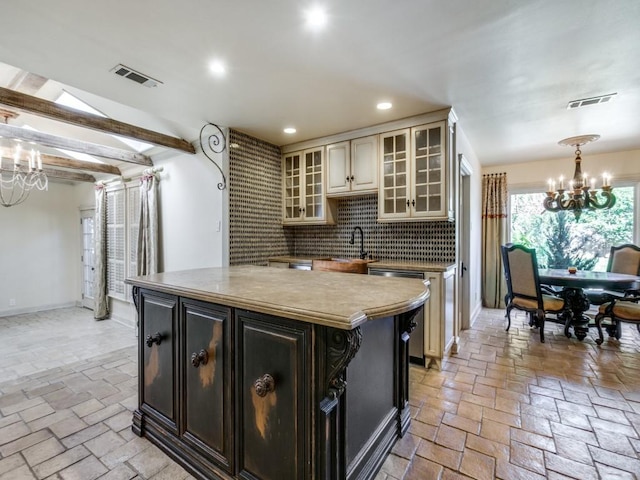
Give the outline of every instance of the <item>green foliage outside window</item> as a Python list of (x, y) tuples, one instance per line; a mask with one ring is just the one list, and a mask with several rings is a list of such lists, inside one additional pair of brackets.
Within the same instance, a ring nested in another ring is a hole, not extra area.
[(615, 206), (611, 209), (592, 211), (583, 211), (578, 222), (572, 212), (560, 212), (556, 213), (545, 211), (542, 205), (544, 194), (514, 194), (510, 196), (511, 206), (511, 242), (535, 248), (540, 268), (566, 268), (573, 265), (581, 270), (606, 270), (608, 258), (611, 246), (627, 243), (633, 243), (634, 213), (634, 187), (620, 187), (613, 189), (617, 199)]

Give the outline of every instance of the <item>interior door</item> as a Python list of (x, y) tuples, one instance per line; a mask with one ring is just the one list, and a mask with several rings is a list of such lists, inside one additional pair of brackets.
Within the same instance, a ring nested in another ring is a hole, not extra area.
[(470, 328), (470, 313), (471, 298), (469, 265), (470, 259), (470, 245), (469, 241), (470, 227), (470, 217), (469, 213), (470, 199), (470, 182), (472, 170), (469, 163), (461, 153), (459, 156), (459, 206), (456, 218), (460, 220), (456, 224), (459, 229), (459, 236), (458, 236), (460, 248), (458, 259), (459, 289), (459, 325), (462, 330)]
[(81, 210), (82, 260), (82, 270), (83, 274), (82, 287), (82, 303), (83, 307), (93, 310), (94, 306), (94, 287), (95, 265), (94, 223), (94, 209)]

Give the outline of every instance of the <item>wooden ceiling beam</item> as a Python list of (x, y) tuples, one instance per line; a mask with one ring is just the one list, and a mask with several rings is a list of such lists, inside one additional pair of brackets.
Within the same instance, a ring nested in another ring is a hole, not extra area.
[[(118, 167), (104, 163), (89, 162), (82, 160), (75, 160), (70, 158), (60, 157), (44, 153), (40, 155), (43, 166), (68, 168), (74, 170), (81, 170), (99, 173), (107, 173), (110, 175), (116, 175), (121, 177), (122, 173)], [(2, 156), (10, 161), (13, 160), (13, 152), (7, 148), (1, 148), (0, 152), (2, 152)], [(29, 152), (23, 149), (20, 161), (25, 165), (29, 160)]]
[(50, 179), (54, 178), (72, 181), (82, 182), (95, 183), (96, 181), (95, 177), (89, 174), (85, 173), (71, 172), (67, 171), (48, 168), (43, 168), (43, 171), (47, 176)]
[(122, 175), (120, 169), (112, 165), (96, 163), (60, 157), (45, 154), (41, 154), (43, 165), (57, 167), (67, 168), (77, 170), (89, 171), (99, 173), (103, 173), (120, 176)]
[(124, 150), (66, 138), (52, 135), (5, 124), (0, 124), (0, 136), (8, 138), (15, 138), (45, 146), (69, 150), (114, 160), (143, 165), (148, 166), (153, 166), (151, 159), (145, 155)]
[(115, 120), (80, 111), (16, 91), (0, 87), (0, 104), (59, 121), (111, 134), (120, 135), (156, 145), (194, 154), (196, 149), (186, 140), (142, 128)]

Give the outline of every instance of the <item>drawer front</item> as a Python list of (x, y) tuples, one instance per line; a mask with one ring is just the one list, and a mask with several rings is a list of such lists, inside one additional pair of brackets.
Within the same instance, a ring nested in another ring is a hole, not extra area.
[(177, 312), (177, 297), (160, 295), (155, 293), (142, 290), (141, 294), (140, 357), (143, 366), (140, 370), (140, 402), (141, 410), (152, 415), (157, 420), (173, 432), (177, 432), (177, 371), (176, 344)]
[(307, 357), (310, 329), (309, 325), (259, 315), (247, 312), (238, 312), (238, 346), (240, 369), (239, 391), (241, 439), (239, 465), (241, 474), (267, 480), (296, 480), (309, 478), (308, 451), (310, 432), (309, 384), (311, 375), (306, 372), (312, 366)]
[(229, 310), (225, 308), (216, 308), (211, 305), (184, 299), (181, 308), (181, 317), (184, 346), (181, 355), (184, 377), (184, 437), (186, 441), (206, 454), (211, 456), (228, 469), (231, 467), (233, 413), (230, 391), (230, 369), (229, 352), (225, 350), (225, 345), (229, 345)]

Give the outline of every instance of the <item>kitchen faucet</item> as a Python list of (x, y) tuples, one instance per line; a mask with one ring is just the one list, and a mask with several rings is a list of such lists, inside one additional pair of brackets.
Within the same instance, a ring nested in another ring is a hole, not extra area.
[(355, 226), (351, 234), (351, 237), (349, 242), (352, 246), (355, 242), (355, 234), (356, 230), (360, 232), (360, 258), (364, 260), (367, 256), (368, 252), (364, 251), (364, 237), (362, 228), (359, 226)]

